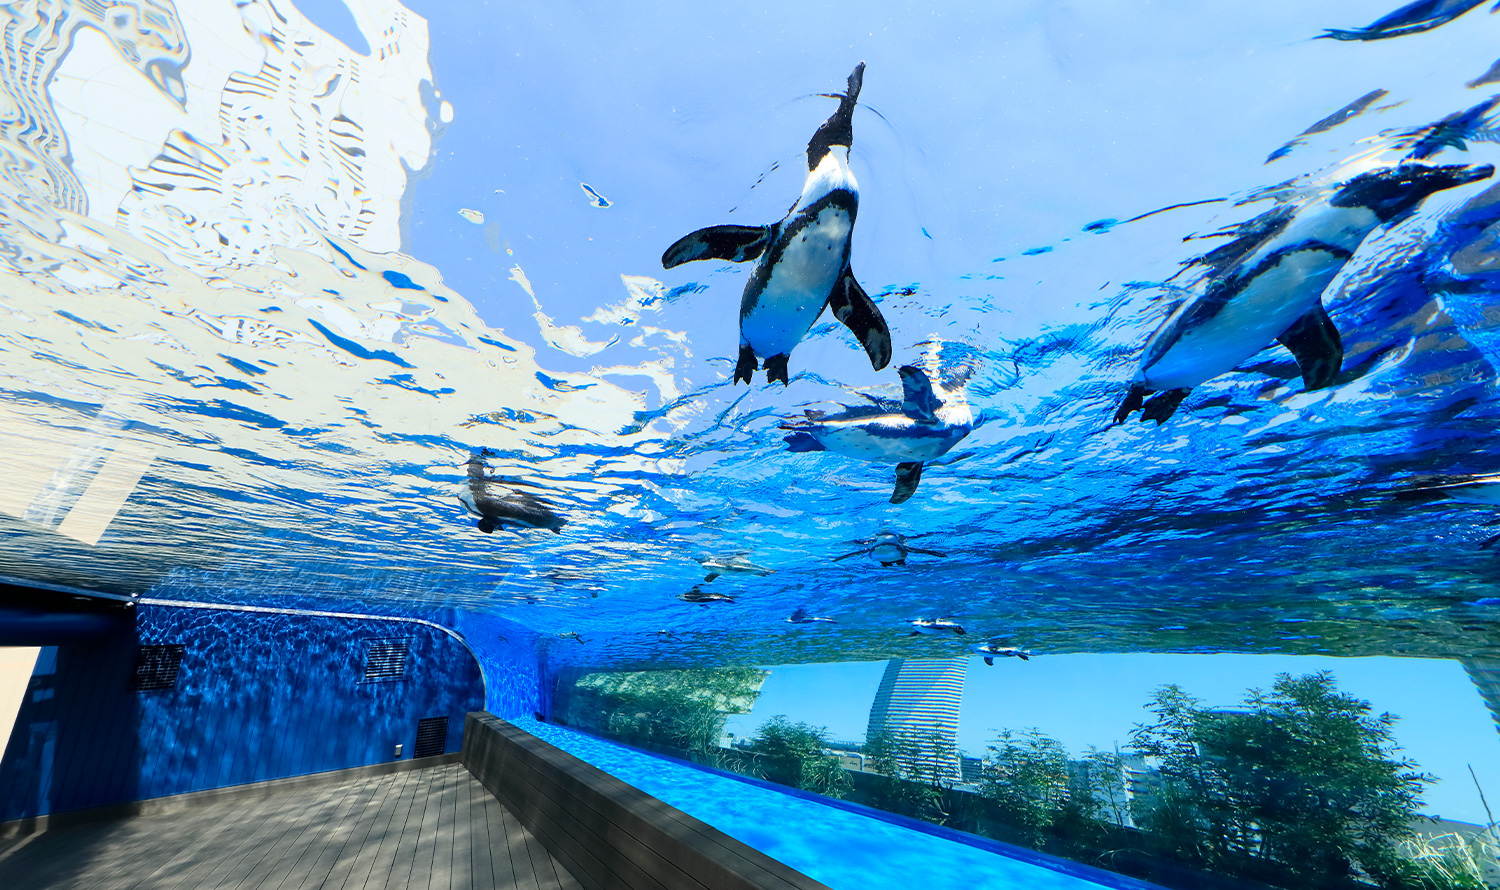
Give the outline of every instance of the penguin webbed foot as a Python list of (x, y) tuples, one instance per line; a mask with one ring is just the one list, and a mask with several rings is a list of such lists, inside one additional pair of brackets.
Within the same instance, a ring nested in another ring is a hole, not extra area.
[(743, 382), (750, 385), (754, 373), (758, 368), (758, 362), (754, 353), (750, 346), (742, 344), (739, 351), (733, 383)]
[(1137, 383), (1132, 385), (1126, 396), (1115, 413), (1112, 425), (1117, 425), (1124, 422), (1132, 412), (1140, 409), (1145, 401), (1145, 397), (1148, 391), (1142, 384)]
[(1189, 389), (1175, 389), (1159, 393), (1146, 402), (1142, 409), (1142, 422), (1153, 421), (1160, 425), (1170, 418), (1189, 393)]
[(784, 354), (768, 357), (765, 361), (766, 378), (768, 383), (781, 382), (784, 386), (789, 384), (788, 366), (789, 354)]

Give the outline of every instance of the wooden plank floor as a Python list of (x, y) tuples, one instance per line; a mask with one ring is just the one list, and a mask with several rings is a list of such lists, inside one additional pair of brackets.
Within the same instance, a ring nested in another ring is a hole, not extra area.
[(516, 888), (520, 890), (582, 890), (580, 885), (462, 765), (454, 764), (192, 806), (170, 813), (83, 824), (43, 832), (0, 853), (0, 886), (8, 890), (79, 887), (94, 890), (462, 890), (469, 888)]

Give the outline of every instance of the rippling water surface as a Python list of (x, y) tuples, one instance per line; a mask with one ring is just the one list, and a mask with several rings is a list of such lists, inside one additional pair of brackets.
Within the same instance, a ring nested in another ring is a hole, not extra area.
[[(1369, 23), (1390, 10), (1366, 3), (1108, 6), (1041, 3), (835, 13), (774, 6), (743, 14), (672, 3), (652, 11), (532, 12), (373, 0), (337, 4), (144, 2), (100, 14), (92, 4), (33, 0), (0, 8), (5, 109), (0, 119), (0, 384), (5, 458), (0, 574), (96, 589), (190, 599), (347, 604), (389, 613), (482, 608), (542, 633), (555, 662), (797, 661), (951, 650), (943, 638), (904, 636), (910, 618), (947, 617), (1037, 651), (1219, 651), (1500, 657), (1492, 509), (1422, 492), (1494, 473), (1498, 195), (1484, 182), (1442, 192), (1363, 243), (1323, 298), (1346, 347), (1335, 385), (1307, 393), (1291, 355), (1277, 345), (1197, 388), (1168, 423), (1110, 425), (1147, 338), (1175, 305), (1207, 284), (1196, 259), (1226, 240), (1203, 237), (1402, 159), (1479, 164), (1500, 159), (1491, 77), (1500, 19), (1480, 10), (1426, 32), (1384, 40), (1312, 40), (1321, 30)], [(791, 355), (791, 384), (731, 384), (743, 267), (710, 261), (663, 271), (660, 252), (693, 228), (779, 220), (801, 187), (803, 149), (858, 61), (868, 63), (850, 163), (862, 189), (850, 267), (891, 325), (896, 360), (879, 373), (830, 314)], [(825, 453), (789, 453), (782, 421), (902, 397), (896, 366), (917, 365), (975, 414), (976, 429), (927, 469), (913, 499), (892, 505), (893, 467)], [(483, 448), (491, 475), (540, 497), (567, 521), (561, 530), (479, 531), (460, 503), (468, 459)], [(839, 557), (886, 528), (940, 553), (891, 567)], [(705, 580), (700, 560), (738, 557), (774, 571)], [(788, 624), (798, 607), (838, 623)], [(733, 601), (682, 602), (694, 587)]]

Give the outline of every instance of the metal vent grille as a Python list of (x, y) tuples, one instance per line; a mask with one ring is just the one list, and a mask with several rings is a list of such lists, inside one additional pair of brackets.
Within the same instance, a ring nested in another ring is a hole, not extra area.
[(447, 716), (420, 719), (418, 725), (417, 738), (413, 757), (418, 758), (440, 755), (444, 753), (446, 742), (448, 722)]
[(403, 639), (371, 640), (367, 648), (364, 676), (364, 682), (394, 681), (399, 679), (404, 675), (408, 651), (407, 641)]
[(138, 650), (134, 673), (129, 686), (131, 691), (143, 692), (169, 690), (175, 688), (180, 666), (186, 647), (181, 644), (162, 644), (160, 645), (141, 645)]

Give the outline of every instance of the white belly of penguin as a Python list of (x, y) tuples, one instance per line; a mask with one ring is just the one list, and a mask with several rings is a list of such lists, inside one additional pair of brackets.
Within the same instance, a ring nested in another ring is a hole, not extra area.
[(952, 435), (948, 429), (939, 427), (924, 427), (904, 418), (875, 423), (866, 422), (858, 425), (830, 424), (817, 430), (815, 436), (828, 450), (847, 456), (870, 461), (895, 463), (932, 460), (949, 451), (962, 435)]
[[(1320, 295), (1344, 264), (1345, 259), (1321, 250), (1304, 250), (1285, 256), (1275, 267), (1264, 272), (1225, 305), (1218, 314), (1181, 335), (1168, 351), (1144, 370), (1144, 382), (1156, 391), (1191, 387), (1233, 369), (1275, 341), (1289, 327), (1317, 305)], [(1169, 335), (1177, 330), (1170, 325), (1163, 333)]]
[(751, 310), (741, 318), (741, 337), (759, 356), (767, 357), (789, 353), (802, 339), (822, 312), (833, 288), (844, 270), (846, 247), (853, 227), (848, 212), (838, 208), (825, 207), (814, 222), (804, 227), (789, 240), (771, 271), (770, 277)]

